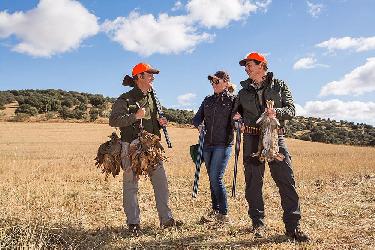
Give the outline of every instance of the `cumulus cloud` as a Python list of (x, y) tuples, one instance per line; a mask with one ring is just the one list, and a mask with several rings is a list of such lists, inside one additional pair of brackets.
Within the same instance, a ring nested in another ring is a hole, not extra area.
[(186, 7), (189, 13), (188, 18), (194, 21), (197, 21), (203, 25), (209, 28), (214, 27), (218, 28), (222, 28), (228, 25), (232, 21), (238, 21), (247, 17), (251, 12), (255, 12), (258, 8), (256, 4), (253, 4), (246, 0), (230, 0), (232, 1), (224, 0), (191, 0)]
[(182, 106), (190, 106), (194, 103), (191, 102), (195, 99), (196, 95), (197, 94), (191, 93), (188, 93), (181, 95), (177, 97), (178, 104)]
[(368, 58), (366, 63), (356, 68), (352, 71), (344, 76), (341, 80), (335, 81), (330, 82), (323, 86), (320, 92), (320, 96), (335, 95), (348, 95), (352, 94), (357, 96), (366, 93), (375, 91), (375, 57), (371, 58)]
[(311, 16), (317, 18), (320, 14), (324, 8), (324, 5), (322, 4), (315, 4), (311, 2), (307, 1), (308, 11)]
[[(187, 14), (178, 16), (171, 16), (163, 12), (157, 16), (150, 14), (141, 15), (138, 11), (133, 11), (126, 17), (119, 17), (114, 20), (106, 20), (102, 25), (102, 30), (106, 32), (113, 41), (120, 43), (125, 50), (132, 51), (147, 57), (155, 53), (166, 54), (174, 54), (193, 51), (198, 44), (204, 42), (212, 42), (216, 35), (201, 31), (202, 28), (223, 28), (233, 21), (244, 20), (251, 12), (260, 11), (265, 11), (272, 0), (259, 0), (253, 4), (248, 0), (189, 0), (185, 7)], [(181, 1), (177, 1), (171, 10), (177, 10), (183, 7)]]
[(175, 1), (174, 8), (173, 6), (172, 11), (176, 11), (181, 9), (183, 6), (181, 1), (177, 1), (176, 3)]
[(363, 122), (369, 124), (375, 125), (375, 102), (371, 102), (351, 101), (346, 102), (336, 99), (324, 101), (312, 101), (306, 102), (305, 107), (299, 106), (303, 110), (298, 111), (304, 115), (304, 116), (308, 116), (334, 119), (335, 120), (343, 120), (359, 122)]
[(0, 38), (5, 38), (13, 35), (17, 37), (20, 42), (12, 47), (13, 50), (18, 52), (27, 54), (38, 57), (49, 57), (53, 55), (66, 52), (78, 48), (83, 40), (98, 33), (99, 29), (96, 16), (91, 13), (77, 1), (73, 0), (41, 0), (35, 8), (25, 12), (17, 12), (10, 14), (6, 11), (0, 12)]
[(373, 37), (363, 37), (355, 38), (349, 37), (335, 38), (331, 38), (318, 44), (316, 44), (317, 47), (324, 48), (328, 49), (329, 52), (333, 52), (336, 50), (353, 50), (357, 52), (361, 52), (365, 51), (374, 50), (375, 48), (375, 36)]
[(192, 51), (198, 43), (205, 41), (210, 41), (214, 36), (206, 33), (198, 33), (196, 29), (188, 23), (184, 16), (169, 16), (166, 14), (160, 14), (158, 18), (156, 18), (151, 14), (141, 15), (136, 11), (132, 11), (128, 17), (119, 17), (112, 21), (107, 20), (102, 26), (102, 29), (107, 32), (111, 39), (121, 44), (125, 50), (133, 51), (142, 55), (148, 56), (154, 53), (168, 54), (173, 53), (177, 53), (185, 51)]
[(296, 116), (308, 116), (308, 115), (305, 109), (300, 105), (296, 103), (295, 104)]
[(317, 63), (317, 61), (315, 57), (311, 56), (312, 57), (305, 57), (300, 59), (293, 65), (293, 69), (297, 70), (304, 69), (310, 69), (318, 67), (328, 67), (328, 65), (322, 64)]

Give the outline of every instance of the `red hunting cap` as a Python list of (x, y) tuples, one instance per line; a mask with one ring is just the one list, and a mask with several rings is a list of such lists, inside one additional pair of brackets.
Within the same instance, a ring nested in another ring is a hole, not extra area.
[(140, 63), (136, 65), (133, 68), (132, 72), (132, 76), (134, 76), (141, 73), (146, 72), (154, 74), (158, 74), (160, 71), (151, 67), (149, 64), (145, 63)]
[(254, 52), (250, 53), (246, 56), (247, 57), (238, 62), (241, 66), (245, 66), (247, 61), (251, 60), (255, 60), (260, 62), (264, 62), (267, 63), (267, 61), (265, 57), (261, 54), (257, 52)]

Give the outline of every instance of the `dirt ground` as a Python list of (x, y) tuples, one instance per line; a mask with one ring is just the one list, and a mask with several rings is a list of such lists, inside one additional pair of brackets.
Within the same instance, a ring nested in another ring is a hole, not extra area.
[(139, 201), (140, 205), (142, 233), (139, 237), (132, 237), (127, 231), (122, 205), (122, 175), (104, 182), (104, 175), (93, 165), (97, 148), (114, 130), (104, 124), (53, 123), (17, 123), (1, 122), (0, 130), (0, 248), (15, 248), (114, 249), (134, 248), (145, 249), (291, 249), (375, 249), (375, 148), (322, 144), (288, 139), (287, 143), (292, 155), (294, 172), (301, 201), (302, 217), (302, 227), (311, 237), (311, 242), (300, 244), (287, 240), (283, 235), (282, 211), (278, 191), (267, 169), (265, 178), (264, 191), (267, 230), (265, 239), (255, 239), (250, 231), (251, 222), (247, 214), (247, 204), (244, 197), (244, 180), (241, 154), (236, 198), (230, 197), (234, 162), (233, 154), (224, 177), (228, 193), (230, 224), (213, 223), (203, 224), (197, 223), (211, 205), (208, 180), (204, 165), (202, 168), (198, 196), (195, 200), (191, 196), (194, 173), (194, 165), (189, 156), (189, 145), (196, 143), (198, 135), (196, 130), (187, 128), (168, 128), (174, 148), (166, 150), (169, 160), (165, 163), (170, 189), (170, 204), (175, 218), (184, 221), (183, 227), (161, 230), (159, 226), (152, 187), (149, 180), (144, 179), (140, 181)]

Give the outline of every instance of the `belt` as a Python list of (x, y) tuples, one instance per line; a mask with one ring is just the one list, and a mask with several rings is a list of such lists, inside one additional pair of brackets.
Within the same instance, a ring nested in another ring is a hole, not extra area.
[(244, 126), (244, 133), (252, 135), (260, 135), (261, 131), (261, 129), (257, 127), (248, 126)]
[[(261, 129), (259, 127), (245, 126), (244, 127), (244, 133), (252, 135), (260, 135), (261, 133)], [(281, 127), (279, 128), (278, 129), (278, 134), (280, 135), (284, 135), (285, 133), (285, 128)]]

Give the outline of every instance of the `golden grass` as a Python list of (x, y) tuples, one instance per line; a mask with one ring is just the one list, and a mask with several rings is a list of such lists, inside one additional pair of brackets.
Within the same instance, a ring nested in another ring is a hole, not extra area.
[[(197, 131), (189, 128), (168, 128), (174, 149), (166, 149), (169, 160), (165, 165), (169, 178), (170, 194), (170, 204), (175, 217), (185, 222), (181, 229), (159, 230), (152, 188), (149, 180), (141, 180), (139, 195), (143, 233), (139, 238), (132, 237), (126, 232), (125, 219), (122, 207), (122, 180), (121, 176), (104, 181), (104, 177), (94, 165), (94, 160), (98, 145), (106, 140), (112, 129), (106, 124), (49, 123), (0, 123), (0, 248), (77, 248), (81, 249), (92, 248), (154, 248), (199, 249), (223, 248), (292, 249), (298, 248), (313, 249), (370, 249), (375, 247), (375, 148), (329, 145), (288, 139), (288, 145), (293, 157), (294, 170), (301, 199), (302, 215), (302, 225), (312, 238), (311, 243), (299, 244), (284, 240), (283, 233), (282, 213), (278, 191), (267, 169), (265, 178), (264, 193), (266, 208), (267, 238), (260, 240), (255, 240), (249, 231), (251, 223), (247, 215), (247, 204), (244, 198), (244, 183), (242, 161), (240, 157), (237, 193), (237, 198), (229, 198), (229, 214), (233, 223), (225, 226), (213, 224), (201, 225), (197, 223), (200, 218), (210, 206), (210, 200), (207, 175), (204, 167), (202, 168), (200, 186), (197, 199), (192, 199), (191, 195), (194, 172), (194, 166), (189, 157), (188, 146), (197, 142)], [(233, 158), (232, 156), (225, 178), (228, 194), (230, 195), (233, 170)]]

